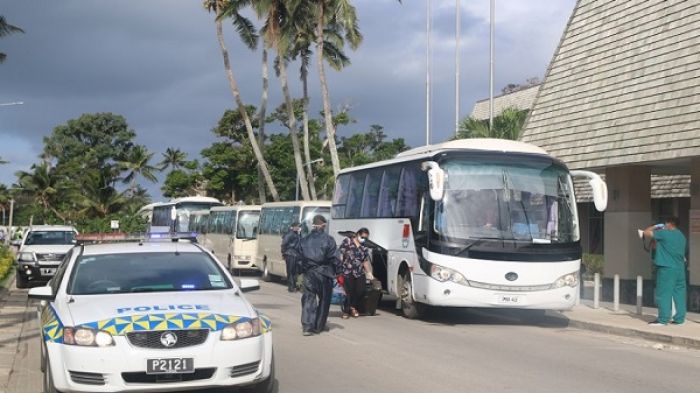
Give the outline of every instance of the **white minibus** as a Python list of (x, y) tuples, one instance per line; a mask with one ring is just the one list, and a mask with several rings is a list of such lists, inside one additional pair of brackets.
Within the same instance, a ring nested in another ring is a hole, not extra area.
[(281, 253), (281, 242), (283, 235), (287, 232), (294, 221), (301, 222), (302, 235), (308, 234), (311, 229), (313, 216), (322, 215), (329, 221), (331, 201), (292, 201), (290, 202), (277, 202), (263, 204), (260, 217), (260, 228), (258, 236), (257, 267), (262, 271), (262, 279), (268, 281), (274, 276), (286, 279), (286, 265)]
[(255, 254), (257, 250), (257, 235), (259, 223), (260, 205), (237, 205), (235, 206), (228, 206), (212, 207), (209, 212), (203, 243), (204, 247), (213, 252), (222, 263), (226, 264), (230, 271), (255, 268)]

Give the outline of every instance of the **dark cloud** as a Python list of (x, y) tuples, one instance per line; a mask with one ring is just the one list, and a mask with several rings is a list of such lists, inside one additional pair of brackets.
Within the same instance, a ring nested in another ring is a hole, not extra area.
[[(123, 115), (138, 135), (138, 140), (159, 154), (170, 146), (179, 147), (194, 157), (215, 139), (210, 131), (224, 110), (233, 106), (216, 40), (212, 17), (201, 6), (201, 1), (167, 0), (77, 1), (3, 0), (2, 13), (9, 22), (23, 28), (27, 33), (0, 39), (0, 50), (8, 54), (7, 61), (0, 66), (0, 103), (21, 100), (25, 105), (0, 108), (0, 157), (11, 159), (12, 165), (0, 167), (0, 182), (12, 183), (15, 170), (28, 168), (42, 149), (42, 137), (57, 125), (88, 112), (111, 112)], [(425, 142), (425, 1), (356, 0), (365, 43), (356, 52), (350, 53), (353, 65), (340, 73), (328, 70), (333, 106), (350, 105), (357, 122), (341, 130), (341, 134), (365, 130), (372, 124), (382, 124), (390, 137), (404, 137), (413, 147)], [(523, 81), (530, 76), (542, 76), (574, 4), (574, 0), (543, 4), (513, 0), (498, 1), (496, 87)], [(446, 140), (454, 129), (454, 2), (434, 2), (433, 65), (433, 142)], [(463, 7), (461, 87), (462, 115), (468, 115), (475, 100), (488, 96), (488, 5), (464, 0)], [(234, 68), (246, 102), (258, 106), (260, 99), (260, 54), (243, 49), (230, 25), (225, 27)], [(320, 113), (321, 105), (316, 70), (311, 70), (312, 113)], [(272, 78), (270, 107), (280, 104), (279, 82)], [(298, 64), (289, 66), (293, 90), (300, 95), (297, 72)], [(159, 195), (156, 186), (150, 186), (155, 196)]]

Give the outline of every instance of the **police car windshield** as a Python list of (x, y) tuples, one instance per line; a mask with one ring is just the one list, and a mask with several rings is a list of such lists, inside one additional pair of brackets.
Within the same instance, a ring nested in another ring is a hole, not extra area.
[(202, 290), (220, 290), (233, 288), (231, 284), (213, 259), (203, 253), (182, 252), (178, 253), (162, 253), (132, 253), (82, 256), (76, 262), (68, 288), (68, 293), (74, 295), (86, 295), (149, 292), (172, 292)]

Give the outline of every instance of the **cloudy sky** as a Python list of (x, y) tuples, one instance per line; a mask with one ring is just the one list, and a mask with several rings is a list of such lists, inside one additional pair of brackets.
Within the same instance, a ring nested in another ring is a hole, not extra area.
[[(203, 11), (200, 0), (73, 0), (51, 1), (29, 0), (0, 0), (0, 15), (27, 32), (0, 39), (0, 51), (9, 55), (0, 68), (0, 103), (23, 101), (24, 105), (0, 106), (0, 156), (11, 164), (0, 166), (0, 183), (12, 184), (16, 170), (28, 169), (42, 149), (42, 138), (56, 126), (84, 113), (111, 112), (123, 115), (138, 135), (138, 140), (159, 154), (169, 147), (179, 147), (194, 157), (215, 139), (210, 131), (225, 109), (233, 106), (217, 44), (212, 16)], [(381, 124), (390, 137), (404, 137), (412, 147), (425, 142), (425, 44), (426, 0), (404, 0), (402, 6), (394, 0), (355, 0), (365, 43), (351, 55), (352, 65), (340, 73), (328, 71), (334, 109), (348, 104), (357, 123), (338, 131), (345, 135), (368, 129), (369, 124)], [(576, 0), (496, 0), (495, 88), (497, 92), (507, 83), (521, 83), (531, 77), (543, 77)], [(433, 0), (433, 73), (432, 122), (433, 142), (445, 141), (454, 131), (454, 102), (455, 0)], [(468, 116), (476, 100), (488, 97), (488, 46), (489, 0), (462, 0), (461, 77), (461, 113)], [(246, 102), (257, 105), (260, 99), (259, 54), (244, 50), (228, 25), (226, 32), (234, 69)], [(316, 72), (312, 70), (311, 94), (314, 113), (322, 110)], [(271, 107), (280, 104), (279, 81), (271, 80)], [(158, 185), (150, 185), (154, 197), (159, 197)], [(296, 94), (301, 95), (299, 85), (294, 84)]]

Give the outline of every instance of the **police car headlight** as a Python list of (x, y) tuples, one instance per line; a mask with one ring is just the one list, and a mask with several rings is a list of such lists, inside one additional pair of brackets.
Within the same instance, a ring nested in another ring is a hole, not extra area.
[(572, 273), (565, 275), (559, 278), (552, 284), (552, 288), (555, 289), (561, 288), (567, 286), (572, 287), (576, 287), (578, 284), (578, 280), (579, 272), (577, 271)]
[(231, 324), (225, 327), (222, 331), (221, 336), (221, 340), (228, 341), (258, 336), (260, 335), (260, 322), (258, 318), (256, 318), (249, 321), (245, 321)]
[(432, 264), (430, 269), (431, 277), (441, 282), (445, 282), (450, 281), (459, 284), (467, 286), (470, 284), (468, 282), (462, 274), (452, 269), (433, 264)]
[(97, 330), (86, 328), (80, 328), (64, 327), (64, 344), (68, 345), (87, 346), (93, 346), (104, 347), (114, 345), (114, 341), (112, 335), (109, 333), (101, 330)]

